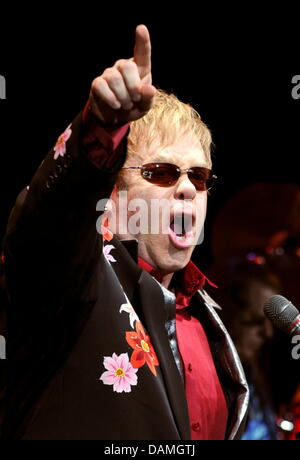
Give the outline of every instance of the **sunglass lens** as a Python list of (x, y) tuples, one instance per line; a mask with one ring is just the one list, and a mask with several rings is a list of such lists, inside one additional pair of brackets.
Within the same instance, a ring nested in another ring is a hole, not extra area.
[[(178, 180), (180, 176), (180, 170), (177, 166), (173, 164), (163, 163), (150, 163), (143, 166), (141, 173), (143, 178), (153, 184), (165, 187), (173, 186)], [(194, 185), (197, 191), (205, 191), (209, 190), (212, 186), (214, 181), (214, 177), (211, 170), (207, 168), (201, 167), (196, 167), (189, 170), (188, 175), (190, 180)]]
[(167, 187), (174, 185), (178, 179), (180, 174), (178, 171), (176, 166), (174, 165), (163, 163), (152, 163), (143, 166), (142, 174), (143, 178), (152, 183), (158, 185)]
[(210, 169), (200, 167), (198, 168), (192, 168), (192, 169), (189, 174), (189, 177), (191, 181), (194, 185), (197, 190), (200, 191), (204, 191), (209, 190), (212, 186), (213, 181), (213, 177)]

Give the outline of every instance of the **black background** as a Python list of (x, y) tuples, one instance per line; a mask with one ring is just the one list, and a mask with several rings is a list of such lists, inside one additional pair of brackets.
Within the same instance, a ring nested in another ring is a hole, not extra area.
[(27, 4), (3, 15), (1, 33), (0, 73), (7, 79), (7, 100), (0, 102), (1, 129), (0, 235), (3, 235), (8, 215), (17, 194), (30, 180), (40, 162), (60, 134), (82, 108), (88, 96), (91, 81), (107, 67), (112, 65), (117, 59), (131, 57), (133, 50), (135, 25), (143, 22), (150, 28), (153, 50), (153, 80), (155, 85), (174, 93), (187, 102), (192, 103), (212, 130), (215, 145), (214, 169), (219, 178), (218, 185), (210, 199), (204, 246), (195, 255), (203, 269), (210, 261), (210, 231), (214, 216), (230, 196), (245, 187), (259, 181), (272, 181), (300, 183), (298, 160), (300, 141), (299, 124), (300, 102), (291, 98), (292, 76), (300, 74), (299, 45), (297, 22), (298, 13), (293, 6), (267, 8), (266, 12), (254, 4), (240, 8), (228, 5), (222, 8), (212, 4), (209, 10), (206, 5), (200, 3), (198, 9), (191, 3), (178, 7), (165, 3), (166, 12), (162, 14), (162, 5), (131, 3), (126, 6), (83, 3), (78, 6), (31, 6)]

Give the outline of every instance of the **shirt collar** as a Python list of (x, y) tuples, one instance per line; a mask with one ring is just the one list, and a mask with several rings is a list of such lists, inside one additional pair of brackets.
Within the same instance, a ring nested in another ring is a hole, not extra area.
[[(176, 297), (177, 309), (188, 307), (191, 299), (195, 294), (198, 290), (202, 289), (207, 282), (213, 287), (217, 288), (217, 286), (208, 279), (198, 268), (192, 261), (190, 261), (185, 268), (174, 274), (174, 276), (170, 287), (174, 289)], [(138, 262), (139, 267), (145, 270), (159, 282), (161, 283), (163, 278), (162, 274), (147, 262), (143, 259), (139, 257)]]

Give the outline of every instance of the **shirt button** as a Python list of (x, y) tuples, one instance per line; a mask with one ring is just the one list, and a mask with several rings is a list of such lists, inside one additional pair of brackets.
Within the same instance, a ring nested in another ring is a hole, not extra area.
[(200, 430), (200, 425), (199, 423), (196, 423), (192, 424), (192, 430), (196, 432), (199, 432)]
[(188, 371), (191, 372), (192, 372), (192, 365), (190, 362), (188, 365)]

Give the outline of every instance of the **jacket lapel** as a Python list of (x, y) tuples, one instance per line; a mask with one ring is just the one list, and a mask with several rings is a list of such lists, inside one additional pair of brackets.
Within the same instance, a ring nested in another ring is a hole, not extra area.
[(175, 420), (181, 439), (186, 440), (190, 439), (189, 417), (183, 381), (177, 366), (169, 343), (167, 331), (165, 325), (167, 318), (167, 314), (165, 308), (165, 302), (163, 292), (159, 283), (152, 278), (149, 274), (143, 271), (139, 280), (139, 293), (143, 309), (145, 319), (145, 323), (158, 357), (168, 396)]
[(111, 242), (115, 249), (116, 249), (116, 253), (113, 254), (116, 259), (116, 263), (112, 263), (112, 267), (117, 275), (118, 279), (130, 302), (133, 302), (138, 281), (141, 275), (142, 269), (138, 267), (137, 262), (137, 244), (135, 240), (125, 241), (121, 242), (118, 238), (114, 238)]
[(226, 439), (233, 440), (238, 438), (247, 414), (247, 410), (249, 402), (249, 390), (244, 371), (235, 347), (230, 336), (218, 314), (214, 308), (220, 308), (203, 289), (196, 294), (193, 304), (194, 314), (198, 318), (200, 313), (199, 307), (199, 303), (202, 303), (201, 313), (200, 322), (205, 323), (205, 329), (208, 336), (221, 382), (225, 382), (225, 394), (229, 403), (229, 420)]
[(190, 433), (188, 409), (185, 395), (184, 384), (172, 352), (169, 341), (166, 324), (171, 315), (170, 308), (174, 308), (173, 316), (175, 316), (176, 303), (166, 302), (162, 289), (158, 282), (142, 269), (138, 267), (137, 262), (138, 258), (137, 243), (135, 240), (121, 241), (115, 238), (111, 242), (117, 251), (113, 254), (117, 261), (112, 266), (128, 298), (132, 304), (150, 336), (153, 345), (158, 358), (168, 397), (180, 438), (184, 440), (190, 440)]

